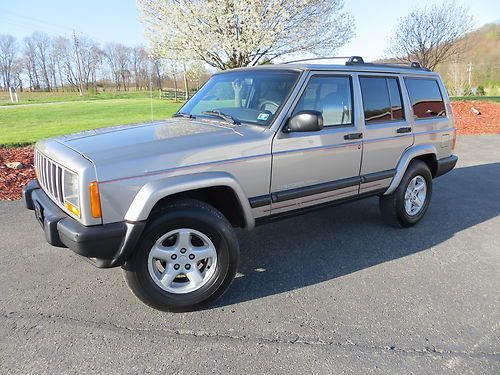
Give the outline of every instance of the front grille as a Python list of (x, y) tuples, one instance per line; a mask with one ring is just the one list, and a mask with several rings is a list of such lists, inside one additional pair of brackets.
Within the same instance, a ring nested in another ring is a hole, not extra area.
[(48, 158), (37, 150), (35, 150), (35, 165), (37, 173), (38, 182), (46, 193), (55, 201), (64, 205), (63, 183), (64, 173), (64, 168)]

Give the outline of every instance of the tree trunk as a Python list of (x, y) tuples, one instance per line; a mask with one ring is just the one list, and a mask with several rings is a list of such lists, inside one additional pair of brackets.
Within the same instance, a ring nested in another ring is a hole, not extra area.
[(187, 75), (186, 65), (184, 63), (183, 68), (183, 70), (185, 91), (185, 100), (187, 101), (189, 98), (189, 91)]
[(58, 70), (60, 82), (61, 87), (61, 91), (64, 91), (64, 82), (62, 76), (62, 72), (60, 64), (58, 62)]
[(177, 90), (178, 91), (177, 79), (175, 71), (173, 71), (172, 74), (173, 75), (174, 87), (175, 91), (174, 92), (174, 99), (176, 103), (178, 100)]

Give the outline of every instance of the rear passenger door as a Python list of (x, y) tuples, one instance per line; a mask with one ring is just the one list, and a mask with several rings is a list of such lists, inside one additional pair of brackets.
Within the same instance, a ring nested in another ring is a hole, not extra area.
[(363, 153), (362, 157), (360, 194), (383, 190), (388, 187), (396, 171), (396, 167), (403, 153), (414, 141), (411, 123), (407, 119), (409, 118), (408, 111), (404, 104), (405, 102), (402, 89), (403, 83), (398, 75), (379, 74), (375, 75), (367, 75), (359, 74), (358, 80), (363, 106)]

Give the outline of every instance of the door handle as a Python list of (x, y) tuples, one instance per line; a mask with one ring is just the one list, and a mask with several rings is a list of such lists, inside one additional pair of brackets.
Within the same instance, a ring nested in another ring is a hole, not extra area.
[(363, 135), (362, 133), (350, 133), (352, 134), (348, 134), (344, 135), (344, 139), (347, 140), (351, 140), (360, 139), (364, 136)]
[(397, 133), (401, 134), (402, 133), (407, 133), (411, 132), (412, 128), (410, 127), (402, 127), (397, 129)]

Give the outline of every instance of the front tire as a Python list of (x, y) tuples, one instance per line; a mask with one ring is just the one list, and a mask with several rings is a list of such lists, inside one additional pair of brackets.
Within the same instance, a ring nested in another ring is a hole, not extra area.
[(142, 302), (158, 310), (175, 312), (195, 310), (219, 297), (229, 286), (235, 276), (239, 259), (239, 246), (234, 230), (226, 218), (215, 208), (203, 202), (189, 199), (171, 202), (148, 224), (134, 253), (124, 266), (124, 277), (130, 289)]
[(384, 221), (390, 225), (397, 227), (410, 227), (418, 223), (423, 217), (427, 211), (431, 199), (432, 191), (432, 175), (426, 163), (419, 160), (413, 160), (409, 165), (397, 189), (390, 194), (381, 196), (379, 203), (380, 210)]

